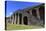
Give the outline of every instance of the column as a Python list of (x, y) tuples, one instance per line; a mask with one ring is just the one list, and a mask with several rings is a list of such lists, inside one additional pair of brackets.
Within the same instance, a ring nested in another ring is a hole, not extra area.
[(16, 25), (16, 13), (15, 16), (15, 22), (14, 22)]
[(12, 20), (12, 25), (13, 23), (13, 16), (11, 22)]
[(17, 24), (19, 24), (19, 13), (18, 15), (18, 19)]
[(8, 21), (10, 20), (6, 18), (6, 24), (10, 23)]
[(24, 25), (23, 19), (23, 15), (22, 18), (22, 25)]
[(29, 19), (32, 19), (28, 17), (28, 25), (30, 25), (30, 21), (32, 20)]
[(38, 19), (40, 19), (39, 8), (36, 8), (37, 16)]
[(30, 13), (32, 16), (32, 10), (31, 8)]
[(10, 17), (10, 23), (11, 21), (11, 15)]
[(12, 24), (12, 15), (10, 18), (11, 20), (10, 20)]
[(12, 16), (12, 25), (14, 21), (14, 16)]
[(33, 15), (32, 14), (32, 8), (30, 11), (31, 16), (30, 14), (31, 17), (28, 18), (28, 25), (31, 25), (31, 21), (33, 21), (31, 19)]
[(12, 22), (12, 15), (10, 18), (11, 24)]

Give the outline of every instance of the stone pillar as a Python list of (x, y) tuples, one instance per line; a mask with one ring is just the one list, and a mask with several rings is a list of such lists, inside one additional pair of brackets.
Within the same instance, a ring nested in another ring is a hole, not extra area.
[(15, 22), (14, 22), (16, 25), (16, 13), (15, 16)]
[(8, 23), (8, 18), (6, 21), (7, 25)]
[(19, 24), (19, 13), (18, 15), (18, 19), (17, 24)]
[(13, 25), (13, 17), (11, 15), (11, 22)]
[(32, 10), (31, 8), (30, 13), (32, 16)]
[(24, 25), (23, 18), (23, 14), (22, 17), (22, 25)]
[(28, 17), (28, 25), (30, 25), (31, 21), (30, 19), (32, 18)]
[(10, 16), (10, 20), (12, 24), (12, 20)]
[(40, 19), (39, 8), (36, 8), (37, 16), (38, 19)]
[(14, 16), (12, 16), (12, 25), (14, 21)]
[(11, 15), (10, 18), (10, 23), (12, 20), (11, 19)]
[(12, 15), (11, 17), (11, 25), (12, 23)]

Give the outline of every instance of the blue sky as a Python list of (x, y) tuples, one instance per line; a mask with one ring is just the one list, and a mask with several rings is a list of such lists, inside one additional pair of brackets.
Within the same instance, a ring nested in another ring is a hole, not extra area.
[(36, 2), (27, 2), (15, 1), (7, 1), (7, 5), (6, 16), (10, 16), (13, 12), (19, 9), (23, 9), (27, 7), (37, 6), (38, 5), (42, 3)]

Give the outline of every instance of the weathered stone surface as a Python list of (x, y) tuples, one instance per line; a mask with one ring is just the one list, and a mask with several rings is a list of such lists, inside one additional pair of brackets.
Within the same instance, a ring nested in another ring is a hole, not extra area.
[[(19, 20), (20, 20), (20, 16), (19, 15), (20, 13), (22, 14), (22, 20), (21, 20), (22, 22), (21, 23), (24, 25), (24, 21), (23, 21), (24, 19), (23, 19), (26, 16), (27, 17), (27, 20), (28, 22), (27, 23), (28, 23), (28, 25), (31, 25), (34, 24), (34, 25), (43, 25), (43, 20), (40, 19), (40, 12), (37, 11), (38, 10), (38, 7), (37, 10), (35, 10), (37, 12), (36, 14), (37, 16), (36, 17), (32, 14), (32, 9), (29, 10), (20, 10), (20, 11), (16, 11), (16, 13), (15, 14), (18, 13), (18, 15), (15, 15), (16, 16), (16, 21), (14, 21), (14, 18), (11, 15), (12, 19), (11, 20), (12, 22), (16, 22), (15, 24), (17, 23), (18, 25), (20, 21)], [(10, 21), (10, 18), (9, 19), (7, 19), (7, 22)], [(44, 11), (44, 10), (43, 11)], [(25, 20), (26, 20), (26, 19)], [(16, 21), (17, 21), (17, 22)]]

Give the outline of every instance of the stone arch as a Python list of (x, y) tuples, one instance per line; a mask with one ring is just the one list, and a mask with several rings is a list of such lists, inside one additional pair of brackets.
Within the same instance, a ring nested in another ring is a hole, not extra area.
[(19, 13), (19, 24), (21, 24), (22, 20), (22, 15), (23, 14)]
[(32, 15), (36, 17), (37, 17), (37, 14), (35, 9), (32, 10)]
[(28, 25), (28, 20), (27, 16), (24, 16), (23, 21), (25, 25)]
[(40, 15), (40, 19), (43, 19), (44, 21), (44, 13), (45, 15), (44, 10), (45, 8), (44, 7), (40, 7), (39, 10)]

